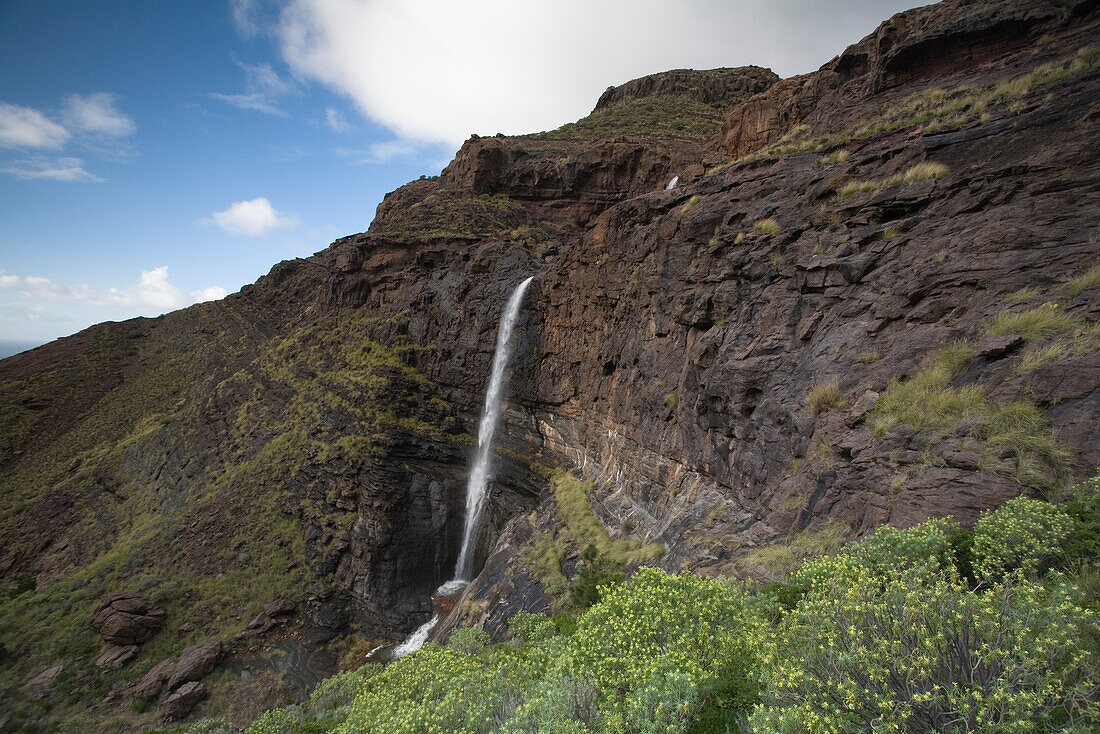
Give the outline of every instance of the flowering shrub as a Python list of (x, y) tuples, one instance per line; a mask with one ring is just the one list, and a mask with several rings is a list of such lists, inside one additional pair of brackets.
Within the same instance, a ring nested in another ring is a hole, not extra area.
[(837, 584), (865, 582), (872, 578), (887, 578), (903, 570), (925, 579), (956, 577), (956, 563), (950, 538), (957, 525), (948, 519), (932, 519), (913, 527), (901, 530), (888, 526), (879, 527), (873, 534), (857, 544), (846, 546), (837, 554), (807, 561), (792, 577), (793, 583), (815, 593), (829, 593)]
[(630, 731), (629, 725), (644, 700), (652, 700), (652, 687), (660, 680), (675, 682), (676, 728), (668, 720), (661, 731), (684, 731), (700, 701), (721, 691), (720, 705), (727, 709), (750, 706), (758, 695), (759, 644), (763, 639), (764, 622), (761, 615), (746, 602), (744, 596), (723, 582), (690, 574), (668, 575), (654, 568), (642, 568), (624, 585), (606, 591), (603, 600), (580, 617), (568, 669), (571, 675), (588, 677), (601, 692), (601, 709), (608, 729)]
[(987, 580), (995, 580), (1011, 575), (1022, 577), (1034, 576), (1060, 554), (1061, 544), (1073, 528), (1073, 520), (1059, 507), (1046, 502), (1017, 497), (1007, 502), (1003, 507), (991, 513), (983, 513), (975, 525), (973, 543), (974, 565), (977, 576)]
[(955, 581), (905, 570), (889, 579), (842, 564), (841, 582), (806, 597), (777, 634), (783, 643), (766, 647), (773, 656), (767, 663), (768, 687), (764, 702), (753, 712), (752, 723), (756, 732), (985, 732), (992, 733), (1073, 731), (1083, 733), (1099, 723), (1095, 679), (1089, 680), (1088, 652), (1081, 647), (1076, 629), (1090, 620), (1077, 603), (1075, 589), (1062, 582), (1049, 591), (1038, 584), (1001, 585), (977, 594)]
[[(306, 703), (267, 713), (250, 727), (247, 734), (437, 734), (724, 734), (751, 730), (759, 734), (891, 732), (1012, 734), (1018, 732), (1092, 732), (1100, 728), (1100, 683), (1096, 672), (1095, 595), (1082, 594), (1065, 576), (1052, 572), (1038, 581), (1035, 572), (1064, 551), (1058, 544), (1075, 533), (1088, 556), (1099, 487), (1086, 484), (1064, 508), (1022, 499), (981, 517), (973, 535), (948, 519), (934, 519), (905, 530), (883, 527), (861, 542), (809, 561), (791, 577), (794, 585), (771, 585), (749, 596), (727, 582), (643, 567), (627, 582), (599, 587), (599, 601), (578, 617), (518, 613), (509, 621), (513, 640), (493, 646), (479, 630), (458, 630), (447, 648), (431, 645), (382, 669), (371, 665), (324, 682)], [(974, 575), (985, 581), (975, 590)]]

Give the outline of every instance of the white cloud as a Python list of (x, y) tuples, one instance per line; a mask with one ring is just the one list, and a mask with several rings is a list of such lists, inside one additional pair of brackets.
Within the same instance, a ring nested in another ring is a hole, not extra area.
[[(198, 301), (209, 300), (226, 296), (226, 291), (217, 285), (191, 293), (189, 298), (178, 288), (168, 281), (168, 266), (160, 266), (147, 271), (142, 271), (136, 284), (123, 288), (94, 289), (87, 285), (63, 285), (43, 277), (0, 274), (0, 289), (16, 291), (25, 298), (34, 300), (77, 303), (92, 306), (126, 307), (141, 311), (164, 311), (179, 308)], [(40, 311), (42, 307), (34, 307)]]
[(83, 161), (78, 158), (63, 157), (51, 160), (41, 159), (32, 159), (14, 162), (0, 170), (5, 173), (21, 179), (30, 180), (36, 179), (69, 182), (84, 182), (99, 183), (106, 180), (88, 172), (83, 166)]
[(228, 292), (223, 288), (219, 286), (211, 286), (204, 289), (193, 291), (189, 294), (195, 302), (203, 302), (215, 300), (219, 300), (227, 296)]
[(64, 127), (50, 120), (42, 113), (36, 109), (8, 103), (0, 103), (0, 147), (60, 149), (69, 139), (72, 134)]
[(295, 90), (294, 85), (284, 80), (267, 64), (248, 65), (238, 61), (237, 64), (244, 70), (246, 77), (246, 93), (232, 94), (211, 93), (211, 97), (218, 99), (241, 109), (258, 111), (279, 116), (286, 117), (287, 113), (279, 107), (279, 99)]
[(410, 156), (418, 151), (418, 147), (409, 141), (401, 140), (390, 140), (371, 144), (365, 149), (352, 149), (338, 148), (333, 151), (338, 155), (354, 160), (354, 162), (364, 164), (374, 164), (385, 163), (397, 158)]
[(917, 4), (912, 0), (846, 0), (814, 4), (799, 0), (582, 0), (481, 0), (459, 3), (452, 0), (292, 0), (281, 14), (278, 36), (283, 57), (297, 75), (322, 82), (353, 100), (362, 114), (408, 140), (459, 143), (470, 134), (525, 133), (553, 128), (587, 114), (605, 88), (643, 75), (675, 68), (708, 68), (753, 64), (769, 66), (782, 76), (811, 71), (872, 30), (893, 12)]
[(226, 210), (214, 213), (211, 218), (200, 220), (206, 224), (214, 223), (228, 233), (254, 237), (262, 236), (271, 231), (282, 228), (292, 228), (298, 225), (297, 219), (279, 212), (273, 208), (267, 198), (260, 197), (252, 200), (235, 202)]
[(86, 133), (114, 138), (120, 138), (132, 135), (136, 130), (136, 125), (132, 119), (117, 109), (116, 105), (117, 99), (115, 95), (104, 92), (100, 92), (85, 96), (72, 95), (68, 98), (66, 108), (66, 117), (73, 129)]
[(326, 123), (334, 132), (344, 135), (349, 134), (358, 130), (355, 126), (350, 124), (339, 111), (331, 107), (326, 109)]
[(258, 9), (256, 0), (230, 0), (229, 4), (232, 19), (239, 34), (246, 39), (250, 39), (256, 36), (260, 29), (256, 18)]

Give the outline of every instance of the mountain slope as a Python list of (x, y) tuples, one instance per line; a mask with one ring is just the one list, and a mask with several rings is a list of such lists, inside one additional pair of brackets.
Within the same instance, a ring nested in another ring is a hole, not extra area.
[[(156, 318), (104, 325), (0, 362), (1, 687), (17, 722), (37, 726), (76, 710), (131, 728), (155, 715), (130, 711), (131, 682), (189, 644), (218, 639), (229, 647), (199, 711), (246, 720), (335, 670), (356, 639), (395, 641), (429, 616), (431, 592), (451, 574), (461, 531), (464, 476), (501, 307), (518, 281), (536, 274), (516, 335), (511, 398), (501, 435), (490, 530), (480, 545), (486, 568), (435, 635), (475, 622), (499, 637), (504, 619), (517, 609), (556, 609), (577, 586), (586, 544), (628, 571), (638, 562), (613, 543), (631, 540), (665, 546), (658, 565), (715, 575), (781, 579), (794, 559), (889, 523), (902, 527), (949, 514), (964, 522), (1020, 493), (1053, 495), (1100, 463), (1094, 425), (1100, 417), (1099, 245), (1100, 19), (1095, 2), (949, 2), (899, 14), (814, 74), (774, 83), (762, 69), (668, 73), (610, 90), (586, 123), (539, 136), (471, 138), (440, 177), (413, 182), (385, 197), (368, 232), (339, 240), (312, 258), (289, 261), (234, 296)], [(94, 667), (104, 646), (89, 625), (102, 593), (133, 591), (166, 608), (165, 627), (117, 672)], [(294, 621), (258, 634), (245, 626), (275, 596), (298, 602)], [(36, 673), (62, 664), (53, 692), (36, 702), (21, 688)], [(686, 94), (705, 108), (682, 126), (668, 125), (664, 109)], [(285, 680), (244, 672), (273, 663), (275, 649), (291, 651)]]

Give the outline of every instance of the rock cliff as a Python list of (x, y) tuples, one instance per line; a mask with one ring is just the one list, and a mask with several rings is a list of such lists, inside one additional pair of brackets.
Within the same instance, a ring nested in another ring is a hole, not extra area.
[[(521, 137), (470, 138), (439, 177), (412, 182), (385, 197), (368, 232), (344, 238), (311, 258), (285, 262), (237, 295), (160, 317), (100, 326), (0, 362), (0, 576), (4, 580), (2, 690), (14, 692), (51, 664), (80, 695), (70, 705), (107, 713), (153, 665), (192, 644), (226, 642), (218, 686), (254, 692), (258, 677), (236, 673), (279, 644), (322, 675), (356, 638), (394, 642), (431, 614), (430, 594), (452, 572), (462, 526), (463, 484), (502, 306), (518, 281), (535, 274), (515, 336), (510, 398), (500, 436), (489, 527), (479, 549), (486, 566), (436, 633), (441, 639), (457, 624), (480, 624), (496, 636), (515, 609), (556, 609), (593, 561), (558, 492), (583, 492), (602, 529), (592, 548), (627, 571), (641, 560), (640, 543), (660, 545), (648, 562), (715, 575), (781, 580), (787, 560), (889, 523), (900, 526), (951, 514), (963, 522), (1021, 492), (1051, 494), (1100, 463), (1100, 243), (1100, 16), (1095, 2), (949, 2), (899, 14), (815, 73), (781, 81), (760, 68), (668, 72), (607, 90), (590, 117), (556, 131)], [(98, 670), (91, 618), (102, 594), (136, 592), (168, 613), (164, 626), (121, 673)], [(276, 595), (300, 602), (300, 618), (263, 637), (245, 627)], [(273, 701), (294, 691), (272, 682), (263, 694)]]

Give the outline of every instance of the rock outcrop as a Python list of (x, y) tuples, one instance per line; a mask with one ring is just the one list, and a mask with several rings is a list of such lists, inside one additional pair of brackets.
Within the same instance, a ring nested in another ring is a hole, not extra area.
[(173, 672), (167, 682), (167, 690), (175, 690), (181, 683), (199, 681), (211, 672), (221, 657), (224, 648), (219, 641), (199, 643), (186, 648), (180, 653)]
[(112, 645), (125, 646), (138, 645), (151, 639), (163, 626), (167, 610), (151, 605), (141, 595), (125, 592), (114, 592), (101, 598), (99, 607), (92, 616), (92, 625), (104, 640)]
[(154, 665), (139, 681), (133, 691), (134, 696), (138, 698), (152, 699), (158, 697), (175, 668), (178, 660), (174, 657), (170, 657)]

